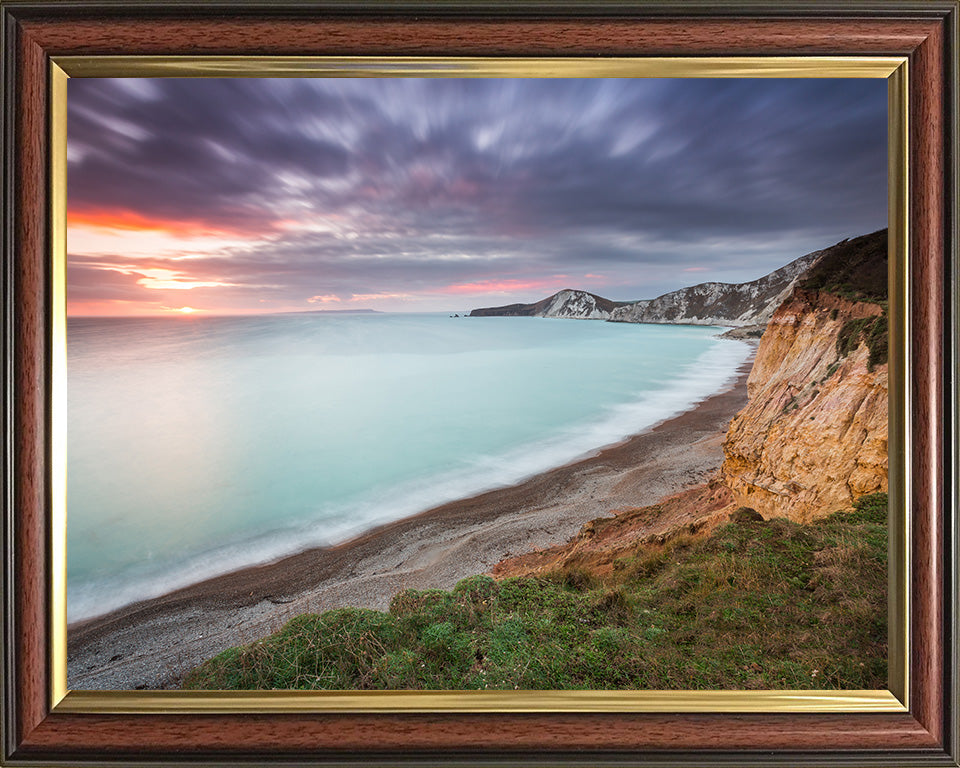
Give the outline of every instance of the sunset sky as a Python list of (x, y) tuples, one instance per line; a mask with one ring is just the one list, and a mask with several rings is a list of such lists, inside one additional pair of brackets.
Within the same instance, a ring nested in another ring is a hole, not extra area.
[(458, 311), (542, 298), (564, 287), (582, 288), (616, 300), (648, 298), (697, 282), (752, 280), (803, 254), (886, 226), (886, 82), (882, 80), (549, 80), (347, 79), (70, 79), (68, 86), (68, 312), (73, 315), (164, 314), (192, 310), (209, 314), (369, 308), (390, 311)]

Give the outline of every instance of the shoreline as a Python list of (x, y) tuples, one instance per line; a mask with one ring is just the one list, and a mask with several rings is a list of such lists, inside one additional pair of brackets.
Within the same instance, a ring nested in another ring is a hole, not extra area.
[(684, 412), (580, 460), (544, 471), (516, 484), (447, 503), (376, 528), (337, 546), (311, 549), (265, 564), (227, 573), (68, 627), (68, 686), (75, 689), (147, 689), (172, 687), (184, 672), (228, 647), (249, 643), (276, 630), (295, 615), (349, 606), (386, 610), (392, 595), (404, 589), (451, 588), (460, 578), (490, 571), (499, 560), (568, 541), (585, 522), (619, 508), (649, 505), (663, 497), (705, 481), (722, 462), (721, 444), (729, 421), (746, 403), (746, 382), (756, 347), (737, 371), (735, 382)]

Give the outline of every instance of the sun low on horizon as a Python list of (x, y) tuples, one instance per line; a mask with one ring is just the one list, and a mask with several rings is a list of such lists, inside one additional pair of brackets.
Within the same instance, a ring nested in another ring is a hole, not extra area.
[(583, 289), (617, 301), (639, 300), (705, 281), (740, 282), (757, 278), (795, 258), (855, 234), (876, 230), (886, 223), (886, 84), (881, 80), (410, 79), (406, 78), (190, 79), (75, 79), (68, 81), (68, 314), (72, 316), (208, 316), (325, 310), (450, 311), (536, 301), (565, 288)]

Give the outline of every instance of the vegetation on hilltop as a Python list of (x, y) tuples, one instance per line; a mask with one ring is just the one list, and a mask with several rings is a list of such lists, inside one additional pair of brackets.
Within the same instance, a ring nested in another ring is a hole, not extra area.
[(799, 281), (798, 287), (807, 290), (821, 290), (854, 301), (864, 301), (881, 304), (886, 303), (888, 296), (888, 277), (887, 228), (873, 233), (844, 241), (826, 250), (823, 255), (806, 273), (803, 279)]
[(517, 577), (498, 582), (484, 575), (467, 578), (451, 590), (404, 591), (395, 596), (388, 611), (341, 609), (294, 618), (279, 632), (245, 647), (229, 649), (190, 672), (184, 683), (186, 688), (231, 689), (865, 689), (886, 687), (886, 562), (887, 558), (886, 493), (858, 499), (854, 508), (804, 525), (784, 520), (752, 520), (743, 513), (706, 536), (678, 535), (661, 544), (642, 544), (616, 562), (613, 573), (602, 580), (579, 568), (560, 570), (543, 577)]

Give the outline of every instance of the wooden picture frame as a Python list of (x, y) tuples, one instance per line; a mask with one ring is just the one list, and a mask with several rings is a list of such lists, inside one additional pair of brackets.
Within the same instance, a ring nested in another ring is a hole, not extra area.
[[(737, 5), (585, 3), (443, 4), (195, 2), (0, 2), (3, 30), (3, 339), (5, 439), (4, 468), (4, 697), (2, 762), (13, 765), (182, 763), (439, 764), (791, 764), (958, 765), (956, 373), (957, 331), (957, 0), (921, 2), (817, 2)], [(56, 470), (51, 444), (52, 326), (57, 322), (51, 268), (51, 196), (51, 95), (56, 57), (105, 55), (591, 57), (684, 56), (900, 56), (908, 59), (909, 317), (908, 412), (911, 426), (906, 503), (910, 508), (909, 707), (904, 711), (840, 713), (600, 712), (448, 712), (306, 711), (164, 712), (162, 707), (130, 704), (104, 712), (57, 706), (49, 658), (57, 641), (51, 603), (50, 535)]]

